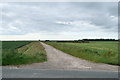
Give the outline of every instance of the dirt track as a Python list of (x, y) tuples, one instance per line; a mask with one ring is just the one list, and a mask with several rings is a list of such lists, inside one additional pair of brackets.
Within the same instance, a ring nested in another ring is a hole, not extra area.
[(29, 69), (27, 68), (31, 69), (29, 68), (40, 69), (72, 69), (87, 70), (105, 70), (116, 71), (118, 70), (118, 66), (116, 66), (105, 64), (97, 63), (89, 62), (85, 60), (80, 59), (65, 53), (61, 51), (56, 49), (51, 46), (44, 43), (41, 43), (44, 47), (47, 53), (47, 55), (48, 61), (43, 63), (36, 63), (25, 65), (21, 65), (17, 68), (25, 68)]

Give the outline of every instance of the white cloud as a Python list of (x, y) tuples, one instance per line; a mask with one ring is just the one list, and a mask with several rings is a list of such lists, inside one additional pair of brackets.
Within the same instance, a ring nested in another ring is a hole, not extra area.
[(0, 7), (2, 8), (10, 5), (6, 3), (0, 3)]
[(112, 21), (117, 21), (118, 23), (118, 17), (114, 16), (110, 16), (110, 17)]
[(17, 30), (17, 27), (13, 26), (13, 23), (9, 23), (8, 25), (11, 31), (12, 30)]
[(12, 12), (8, 12), (10, 13), (1, 13), (4, 15), (8, 17), (12, 17), (11, 18), (15, 16), (16, 16), (16, 14)]
[(1, 26), (0, 28), (0, 31), (4, 30)]
[(15, 20), (15, 22), (14, 23), (23, 25), (23, 22), (19, 20)]
[(55, 23), (60, 24), (65, 24), (63, 25), (74, 24), (71, 22), (67, 22), (63, 21), (65, 22), (59, 21)]

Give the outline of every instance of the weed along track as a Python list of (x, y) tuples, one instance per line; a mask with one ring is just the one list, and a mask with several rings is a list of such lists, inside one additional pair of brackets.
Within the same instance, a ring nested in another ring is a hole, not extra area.
[(118, 70), (118, 66), (108, 65), (109, 64), (95, 63), (84, 60), (81, 59), (65, 53), (59, 50), (54, 48), (51, 46), (41, 42), (41, 43), (45, 49), (47, 54), (47, 61), (42, 63), (35, 63), (23, 65), (20, 65), (19, 68), (35, 69), (72, 69), (87, 70), (107, 70), (116, 71)]
[(21, 53), (25, 53), (33, 44), (33, 42), (30, 43), (22, 47), (18, 48), (18, 52)]

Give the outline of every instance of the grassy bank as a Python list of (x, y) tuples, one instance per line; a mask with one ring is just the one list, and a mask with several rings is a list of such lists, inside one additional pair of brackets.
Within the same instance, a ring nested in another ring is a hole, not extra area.
[(47, 60), (46, 57), (46, 53), (43, 47), (40, 43), (40, 42), (23, 41), (5, 41), (1, 43), (3, 44), (2, 47), (2, 64), (3, 66), (8, 65), (17, 65), (24, 64), (28, 64), (36, 62), (43, 62)]
[(48, 44), (64, 52), (69, 54), (80, 58), (83, 59), (90, 61), (101, 63), (113, 64), (114, 65), (119, 65), (118, 62), (118, 42), (110, 41), (97, 41), (99, 42), (95, 41), (93, 41), (89, 43), (65, 43), (49, 42), (45, 42)]

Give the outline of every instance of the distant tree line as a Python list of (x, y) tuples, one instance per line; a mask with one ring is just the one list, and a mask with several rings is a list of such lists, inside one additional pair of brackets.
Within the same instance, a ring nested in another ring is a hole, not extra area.
[(83, 41), (76, 40), (72, 41), (55, 41), (58, 42), (63, 42), (74, 43), (89, 43), (89, 41)]
[[(119, 40), (111, 39), (82, 39), (82, 41), (117, 41)], [(81, 41), (81, 40), (80, 39), (80, 41)]]
[(78, 43), (89, 43), (89, 41), (117, 41), (119, 40), (111, 39), (83, 39), (79, 40), (43, 40), (46, 42), (65, 42)]

